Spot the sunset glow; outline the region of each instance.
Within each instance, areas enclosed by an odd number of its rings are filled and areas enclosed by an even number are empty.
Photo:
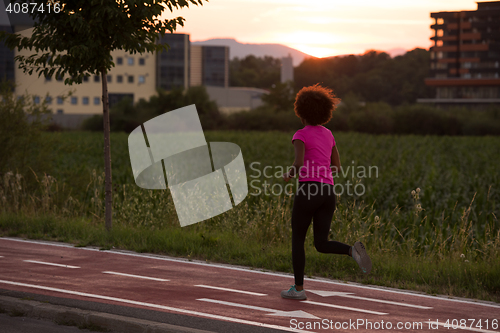
[[[329,47],[320,47],[303,44],[290,44],[286,46],[288,46],[307,54],[311,56],[320,58],[330,56],[333,54],[340,54],[343,52],[336,52],[336,50]]]
[[[242,43],[278,43],[294,48],[311,55],[319,57],[347,54],[360,54],[372,48],[385,51],[398,48],[409,50],[419,47],[428,49],[431,45],[431,25],[433,21],[430,17],[430,12],[464,10],[474,10],[478,7],[474,0],[421,0],[417,1],[403,0],[381,0],[377,1],[361,0],[342,1],[336,0],[318,0],[310,4],[297,0],[212,0],[201,6],[195,6],[168,14],[169,19],[179,15],[186,19],[185,26],[178,29],[178,33],[189,33],[191,41],[201,41],[214,38],[233,38]]]

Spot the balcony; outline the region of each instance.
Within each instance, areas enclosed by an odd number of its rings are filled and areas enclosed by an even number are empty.
[[[440,86],[500,86],[500,79],[492,78],[481,79],[473,78],[469,79],[453,78],[437,78],[439,79],[433,78],[425,78],[425,84],[429,86],[439,87]]]

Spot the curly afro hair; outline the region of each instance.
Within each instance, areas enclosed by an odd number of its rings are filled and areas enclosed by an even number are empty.
[[[335,110],[336,106],[340,101],[340,99],[336,98],[332,90],[316,84],[308,87],[303,87],[297,94],[294,106],[295,114],[300,118],[306,121],[310,125],[323,125],[330,121],[332,117],[332,112]]]

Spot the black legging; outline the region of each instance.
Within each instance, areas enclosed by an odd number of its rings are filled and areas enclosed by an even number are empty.
[[[307,231],[313,218],[314,244],[318,252],[349,255],[350,246],[341,242],[333,241],[328,241],[328,236],[332,219],[335,210],[336,200],[333,185],[317,182],[300,182],[299,187],[295,195],[292,214],[292,255],[295,280],[295,285],[302,286],[304,277],[305,257],[304,243]]]

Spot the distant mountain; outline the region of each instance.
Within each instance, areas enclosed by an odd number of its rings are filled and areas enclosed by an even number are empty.
[[[294,66],[297,66],[306,58],[312,57],[311,56],[295,49],[279,44],[251,44],[241,43],[233,39],[226,39],[218,38],[216,39],[210,39],[205,41],[191,42],[196,45],[227,46],[230,48],[230,59],[237,57],[241,59],[251,54],[255,55],[256,57],[271,56],[275,58],[287,57],[290,53],[292,57]]]
[[[297,66],[306,58],[310,58],[312,56],[292,48],[279,44],[261,44],[241,43],[231,38],[217,38],[204,41],[191,42],[193,44],[197,45],[228,46],[230,49],[230,59],[237,57],[240,59],[252,54],[258,57],[271,56],[275,58],[287,57],[290,53],[293,59],[293,65]],[[393,58],[399,55],[404,55],[407,51],[402,48],[396,48],[385,51],[387,53]],[[343,57],[347,55],[339,55]]]

